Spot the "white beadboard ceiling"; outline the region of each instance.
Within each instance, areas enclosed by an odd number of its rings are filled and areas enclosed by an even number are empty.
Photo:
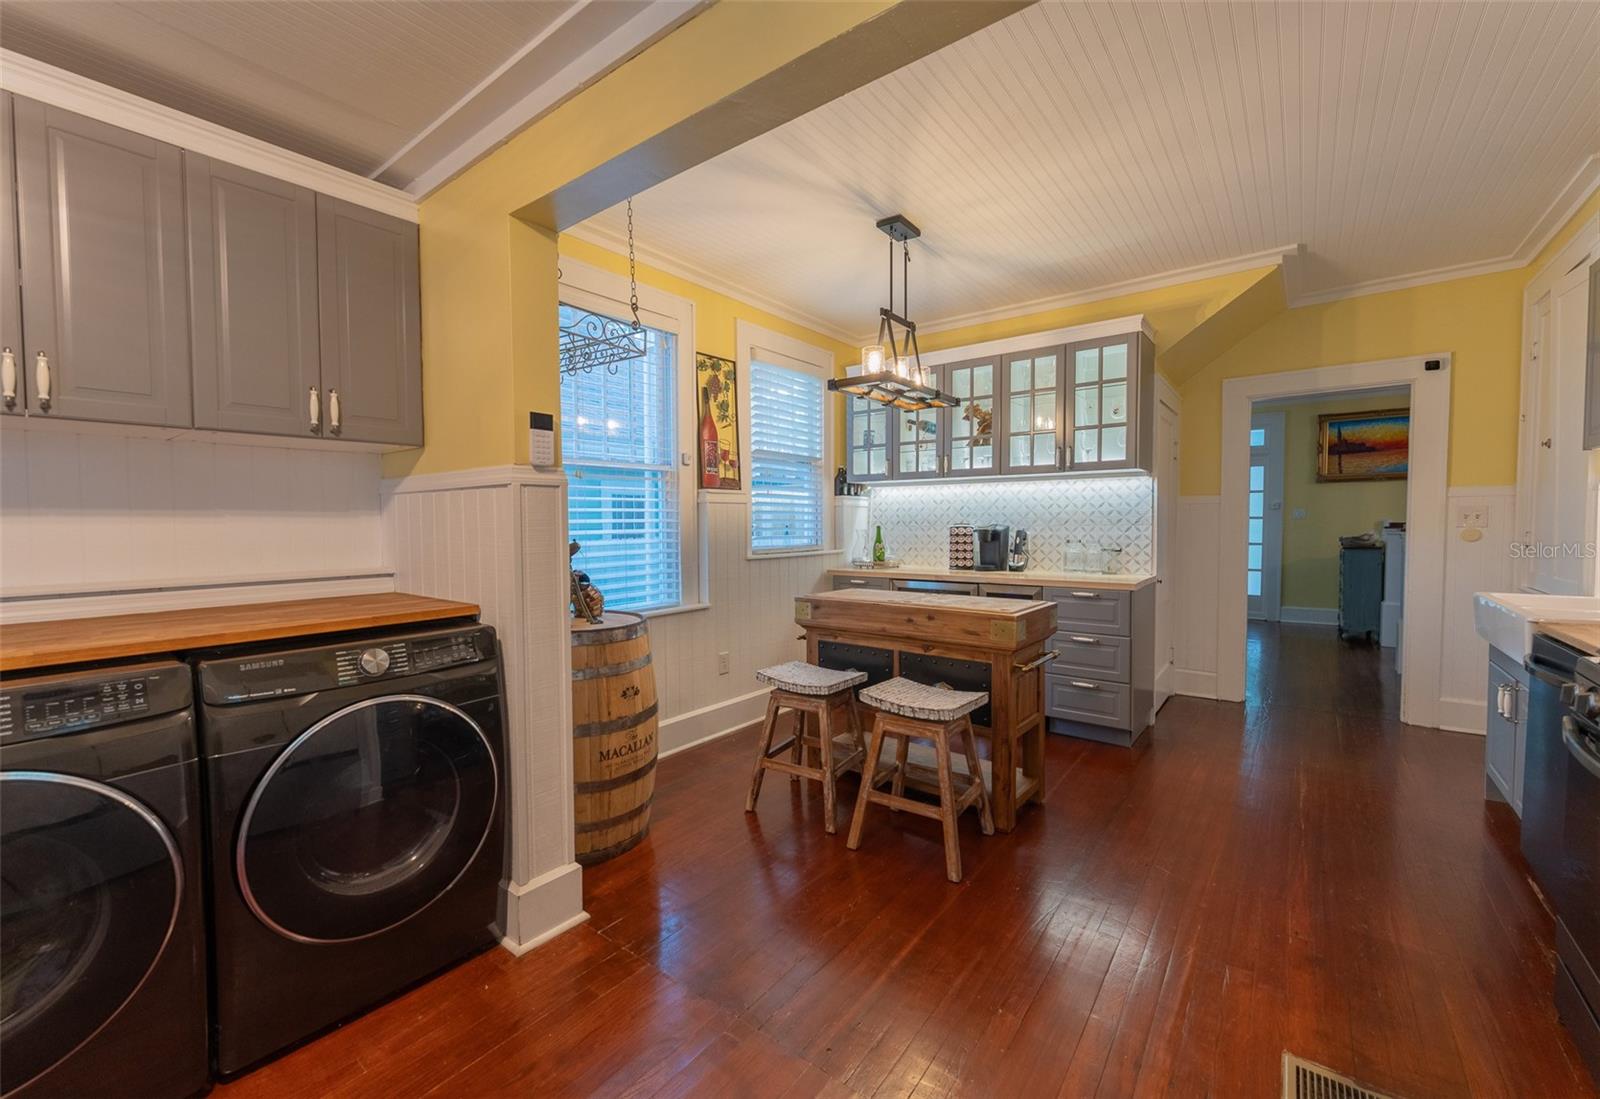
[[[0,11],[0,35],[5,48],[275,145],[420,195],[533,117],[630,55],[698,7],[694,0],[214,0],[6,0]]]
[[[1600,3],[1046,3],[1032,7],[637,196],[636,229],[642,255],[844,336],[870,330],[885,293],[887,241],[872,225],[879,216],[903,211],[925,234],[912,248],[911,311],[927,327],[1024,309],[1191,269],[1216,269],[1287,248],[1300,250],[1286,267],[1292,296],[1303,301],[1440,273],[1525,260],[1600,170]],[[618,207],[584,222],[575,233],[615,248],[624,226]]]

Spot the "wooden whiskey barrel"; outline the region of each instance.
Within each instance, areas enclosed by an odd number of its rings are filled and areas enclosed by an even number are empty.
[[[637,614],[607,611],[598,624],[578,619],[572,623],[572,678],[576,844],[576,860],[585,866],[601,862],[636,845],[648,831],[657,759],[657,698],[646,622]]]

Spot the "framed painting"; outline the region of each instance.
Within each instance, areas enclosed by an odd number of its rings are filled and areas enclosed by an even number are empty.
[[[742,484],[738,430],[738,403],[736,389],[736,364],[732,360],[697,352],[696,359],[696,378],[698,395],[697,440],[699,487],[714,490],[741,490]]]
[[[1405,479],[1408,475],[1409,439],[1409,409],[1403,408],[1368,412],[1319,415],[1317,482],[1331,482]]]

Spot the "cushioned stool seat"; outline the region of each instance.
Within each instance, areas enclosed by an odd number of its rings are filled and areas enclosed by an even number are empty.
[[[791,661],[756,671],[758,681],[788,692],[816,696],[827,696],[867,681],[867,674],[861,671],[826,669],[800,661]]]
[[[771,769],[789,774],[792,780],[809,779],[822,783],[826,833],[836,832],[836,776],[849,769],[862,767],[865,756],[864,732],[853,687],[867,680],[865,671],[826,669],[797,660],[759,670],[756,679],[772,686],[746,807],[748,813],[755,811],[765,773]],[[775,746],[773,742],[781,709],[794,711],[798,726],[794,736]],[[843,709],[846,719],[844,732],[835,732],[834,711]],[[814,718],[816,733],[809,731]]]
[[[988,701],[987,692],[966,692],[928,685],[897,677],[865,689],[860,694],[861,701],[881,711],[925,721],[951,721],[976,711]]]

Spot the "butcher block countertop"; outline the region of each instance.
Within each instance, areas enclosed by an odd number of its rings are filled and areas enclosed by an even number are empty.
[[[1054,601],[1013,600],[906,591],[853,589],[800,595],[795,600],[795,621],[806,628],[872,634],[997,651],[1015,651],[1049,638],[1054,633],[1057,613]]]
[[[835,568],[828,570],[830,576],[953,581],[980,584],[1036,585],[1054,587],[1123,591],[1137,590],[1154,583],[1157,578],[1151,575],[1086,573],[1053,573],[1033,570],[1015,571],[942,570],[909,567],[889,568]]]
[[[1580,623],[1538,622],[1534,628],[1536,633],[1542,633],[1577,649],[1586,655],[1593,656],[1600,656],[1600,623],[1585,622]]]
[[[171,611],[0,625],[0,672],[224,646],[295,637],[306,637],[372,628],[478,616],[479,605],[395,592],[187,609]]]

